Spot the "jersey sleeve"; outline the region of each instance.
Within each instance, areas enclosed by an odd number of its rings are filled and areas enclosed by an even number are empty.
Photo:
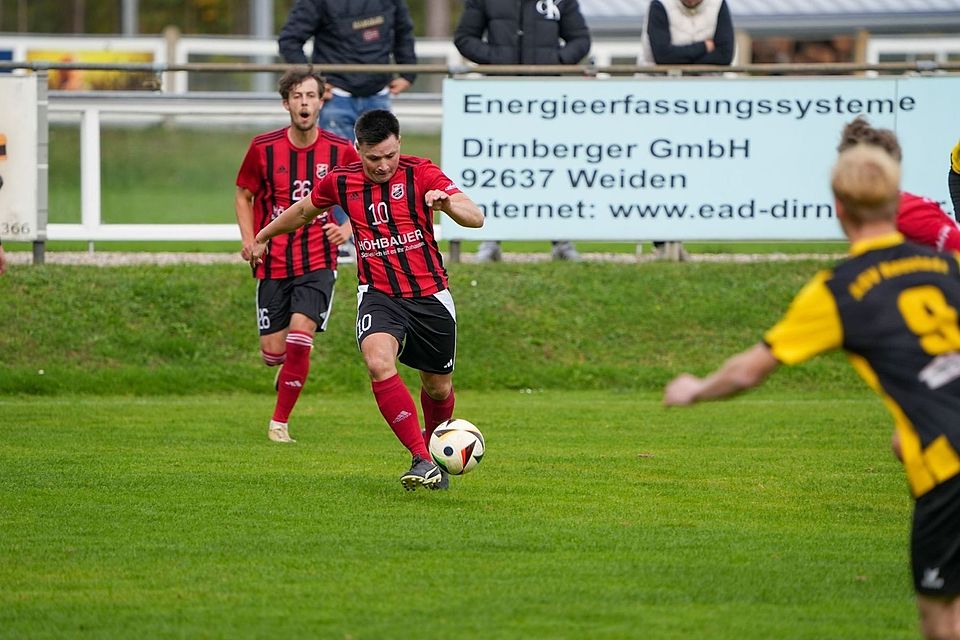
[[[420,169],[418,177],[418,183],[423,193],[432,190],[440,190],[444,191],[450,195],[456,194],[461,192],[456,183],[446,176],[438,166],[433,163],[428,161],[420,165]]]
[[[935,202],[929,199],[904,193],[902,197],[896,220],[898,230],[910,241],[932,247],[938,250],[960,250],[960,230],[952,218]]]
[[[337,163],[341,166],[345,166],[355,162],[359,162],[361,159],[353,144],[346,144],[341,145],[339,158]]]
[[[260,168],[260,155],[258,150],[252,143],[246,153],[238,173],[236,181],[236,186],[246,189],[254,194],[258,193],[261,187],[262,182]]]
[[[336,176],[341,175],[337,172],[333,172],[327,174],[314,185],[310,195],[312,205],[319,209],[324,210],[336,205],[340,204],[336,188]]]
[[[799,364],[819,354],[841,347],[843,339],[843,330],[835,300],[825,282],[831,273],[825,271],[816,275],[795,297],[782,319],[764,335],[764,341],[778,361],[785,364]]]

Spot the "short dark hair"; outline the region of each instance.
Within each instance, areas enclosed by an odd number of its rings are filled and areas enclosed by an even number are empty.
[[[309,78],[315,79],[317,83],[321,98],[323,97],[325,84],[325,78],[311,66],[299,66],[288,69],[278,81],[278,89],[279,93],[284,100],[287,100],[292,89]]]
[[[842,152],[860,143],[874,145],[882,148],[894,159],[899,162],[902,160],[902,151],[896,135],[892,130],[872,127],[863,115],[858,117],[846,125],[842,131],[840,144],[838,146],[838,152]]]
[[[387,110],[377,109],[363,113],[356,121],[354,131],[357,143],[361,144],[376,145],[392,136],[400,137],[400,127],[399,122],[395,115]]]

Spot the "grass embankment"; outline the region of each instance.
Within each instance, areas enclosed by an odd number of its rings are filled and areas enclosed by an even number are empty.
[[[779,316],[797,288],[822,265],[795,262],[751,264],[539,264],[451,265],[450,273],[459,318],[458,386],[473,389],[603,389],[656,390],[677,371],[690,368],[704,373],[732,352],[754,343]],[[6,393],[182,394],[217,391],[271,391],[272,376],[259,361],[254,320],[254,283],[240,259],[235,265],[100,268],[56,266],[16,267],[0,280],[0,294],[8,321],[0,335],[0,390]],[[328,391],[362,390],[368,383],[354,340],[355,268],[348,264],[341,272],[329,330],[316,340],[309,386]],[[843,389],[861,388],[839,355],[781,373],[773,379],[774,388],[813,390],[826,386]]]

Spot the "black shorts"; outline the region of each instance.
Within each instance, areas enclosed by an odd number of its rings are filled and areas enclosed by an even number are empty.
[[[911,555],[914,584],[917,593],[929,596],[941,596],[948,597],[960,595],[960,474],[935,487],[917,500],[914,509],[911,543]]]
[[[303,314],[317,323],[317,332],[325,331],[333,301],[336,272],[329,269],[321,269],[292,278],[259,280],[257,287],[257,319],[260,336],[272,334],[287,328],[293,313]]]
[[[456,313],[452,297],[447,289],[429,296],[416,298],[392,297],[380,292],[362,287],[358,292],[357,341],[359,346],[365,337],[374,333],[386,333],[395,337],[400,345],[399,361],[412,368],[429,373],[446,374],[454,370],[456,346]]]

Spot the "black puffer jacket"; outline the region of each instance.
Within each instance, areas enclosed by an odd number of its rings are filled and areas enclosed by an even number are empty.
[[[578,0],[466,0],[465,9],[455,33],[455,46],[465,58],[479,64],[578,64],[589,51],[591,43],[589,30],[579,8]]]
[[[297,0],[291,11],[278,39],[280,53],[287,63],[307,63],[302,47],[309,38],[314,38],[312,63],[329,64],[389,64],[392,58],[398,64],[415,64],[417,60],[414,48],[413,23],[405,0]],[[389,74],[330,74],[326,75],[329,83],[358,96],[373,95],[385,87],[392,78]],[[404,74],[403,77],[412,82],[416,76]]]

